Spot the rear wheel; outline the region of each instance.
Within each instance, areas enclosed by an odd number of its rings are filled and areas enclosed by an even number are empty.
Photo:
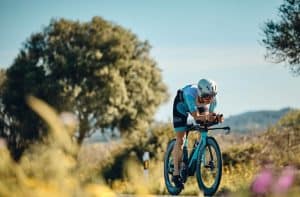
[[[216,141],[213,137],[208,137],[207,140],[206,145],[204,149],[200,151],[200,153],[197,159],[196,174],[198,185],[201,190],[203,190],[205,196],[206,195],[214,195],[218,188],[221,180],[222,172],[222,161],[221,152],[219,146]]]
[[[182,190],[181,188],[177,188],[173,182],[172,183],[172,178],[174,169],[173,156],[172,154],[173,150],[176,141],[177,140],[173,139],[168,144],[166,152],[164,158],[164,178],[166,187],[168,191],[171,195],[178,195],[181,191]]]

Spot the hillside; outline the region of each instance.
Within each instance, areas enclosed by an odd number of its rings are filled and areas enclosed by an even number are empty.
[[[233,132],[237,132],[242,133],[253,131],[257,132],[265,130],[271,125],[275,123],[288,112],[293,109],[291,108],[284,108],[280,110],[263,110],[257,111],[247,112],[229,117],[225,119],[224,123],[221,125],[227,125],[231,127]],[[95,132],[93,135],[88,138],[84,139],[84,143],[86,143],[107,142],[111,140],[117,140],[120,138],[120,134],[116,129],[113,134],[108,131],[106,131],[103,133],[99,132]]]
[[[293,109],[291,108],[284,108],[280,110],[264,110],[247,112],[225,118],[223,125],[227,125],[231,126],[233,132],[238,132],[262,131],[266,129],[271,125],[275,123],[288,112]]]

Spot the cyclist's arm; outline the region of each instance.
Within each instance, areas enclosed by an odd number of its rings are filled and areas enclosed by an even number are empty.
[[[215,96],[210,104],[209,109],[209,111],[210,113],[214,113],[217,106],[217,97]]]
[[[204,113],[200,113],[197,111],[191,113],[191,114],[194,118],[195,120],[206,121],[212,122],[216,121],[216,117],[218,120],[218,122],[223,122],[224,119],[221,117],[220,119],[219,115],[217,118],[217,113],[216,115],[215,110],[217,106],[217,97],[214,97],[212,101],[209,106],[209,113],[205,112]]]
[[[199,113],[196,103],[195,95],[194,97],[193,95],[184,93],[184,95],[183,93],[184,99],[188,107],[188,109],[190,113],[196,121],[197,120],[204,121],[206,120],[206,116]]]
[[[207,121],[209,117],[209,114],[207,112],[201,113],[197,112],[199,111],[193,111],[195,112],[191,112],[191,114],[195,120],[203,121]]]
[[[211,103],[209,108],[210,116],[209,120],[211,121],[215,121],[217,119],[218,122],[223,122],[224,120],[224,118],[222,114],[217,114],[215,113],[215,109],[217,105],[217,96],[216,96]]]
[[[222,114],[210,113],[200,113],[196,111],[197,112],[192,112],[191,114],[196,121],[198,120],[199,121],[204,122],[208,121],[209,122],[223,122],[224,120],[223,116]]]

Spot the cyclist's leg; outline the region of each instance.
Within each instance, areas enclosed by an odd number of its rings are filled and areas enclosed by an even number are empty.
[[[185,135],[185,131],[181,132],[176,132],[176,141],[173,151],[173,158],[174,166],[174,170],[173,174],[174,176],[179,175],[179,168],[181,161],[182,155],[182,151],[183,139]]]
[[[173,151],[173,159],[174,165],[173,180],[177,187],[183,185],[181,184],[179,174],[180,174],[179,165],[181,161],[182,155],[182,151],[183,139],[185,135],[187,127],[186,128],[187,120],[187,113],[183,112],[185,111],[180,108],[183,104],[180,100],[178,94],[175,98],[173,106],[173,123],[174,129],[176,133],[176,142]]]

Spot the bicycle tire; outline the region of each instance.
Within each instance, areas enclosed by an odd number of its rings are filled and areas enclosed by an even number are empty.
[[[178,188],[173,184],[171,179],[170,178],[172,175],[170,171],[170,158],[172,155],[173,148],[175,144],[176,140],[177,139],[172,139],[168,144],[166,152],[164,158],[164,178],[166,187],[168,191],[171,195],[179,195],[182,190],[182,188]]]
[[[196,176],[199,189],[203,191],[204,195],[208,195],[210,196],[215,194],[218,189],[221,180],[222,174],[222,158],[220,149],[218,144],[216,140],[212,137],[207,137],[207,139],[206,146],[200,152],[197,158],[196,172]],[[209,164],[204,163],[203,154],[205,149],[208,148],[208,151],[205,151],[205,155],[206,157],[206,153],[209,152],[209,156],[210,158],[211,160],[212,155],[212,150],[213,148],[216,154],[217,164],[216,163],[217,172],[212,185],[211,186],[207,186],[202,176],[204,174],[201,170],[206,168],[210,168],[211,172],[214,167],[213,161],[212,164],[210,159],[210,161]]]

